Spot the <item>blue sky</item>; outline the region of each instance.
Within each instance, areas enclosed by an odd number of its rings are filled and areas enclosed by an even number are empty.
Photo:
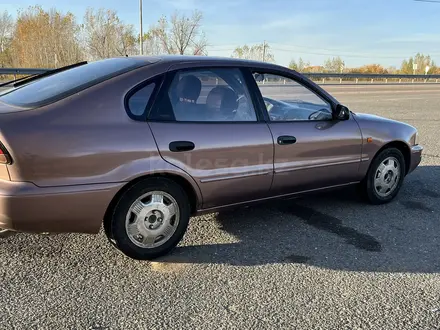
[[[208,51],[209,55],[229,56],[237,45],[261,43],[265,39],[271,47],[277,63],[287,65],[292,58],[297,59],[301,57],[315,65],[321,65],[326,58],[339,55],[345,60],[347,66],[355,66],[370,63],[379,63],[387,66],[392,65],[399,67],[402,60],[419,52],[431,55],[436,62],[440,65],[440,3],[429,3],[406,0],[269,0],[143,0],[144,31],[162,15],[171,15],[176,9],[189,14],[196,8],[204,13],[203,28],[210,44]],[[138,27],[139,18],[138,7],[138,0],[105,0],[74,0],[72,5],[67,1],[43,0],[37,2],[28,0],[2,1],[0,11],[7,10],[14,16],[18,9],[37,4],[41,5],[46,9],[55,7],[65,12],[72,11],[80,21],[87,7],[115,9],[124,21]]]

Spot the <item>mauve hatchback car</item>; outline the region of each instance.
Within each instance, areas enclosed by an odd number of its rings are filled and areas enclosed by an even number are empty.
[[[9,89],[0,96],[0,228],[28,232],[67,232],[98,233],[103,222],[106,235],[125,255],[137,259],[152,259],[167,253],[179,243],[187,228],[190,216],[254,202],[357,184],[370,202],[376,204],[389,202],[397,195],[405,177],[419,165],[423,148],[418,143],[417,130],[410,125],[372,115],[353,113],[320,87],[299,73],[277,65],[236,59],[206,57],[164,56],[160,57],[123,57],[75,65],[9,84]]]

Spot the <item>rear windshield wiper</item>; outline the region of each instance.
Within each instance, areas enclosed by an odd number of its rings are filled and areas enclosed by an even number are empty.
[[[0,87],[2,87],[15,83],[28,79],[32,78],[30,77],[35,77],[35,74],[31,74],[33,75],[30,75],[20,78],[0,84]]]
[[[1,87],[7,86],[12,84],[13,87],[18,87],[25,84],[29,83],[29,82],[58,73],[76,67],[87,64],[89,62],[85,61],[82,61],[84,62],[80,62],[70,65],[61,67],[56,69],[50,70],[41,74],[33,75],[24,77],[10,81],[6,82],[7,83],[0,84],[0,88]]]

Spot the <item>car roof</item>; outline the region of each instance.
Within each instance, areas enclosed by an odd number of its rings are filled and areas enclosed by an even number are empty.
[[[162,63],[177,64],[185,62],[186,63],[198,63],[209,62],[209,64],[234,65],[240,66],[257,67],[271,68],[279,70],[286,70],[287,68],[282,66],[266,62],[253,60],[249,60],[229,57],[211,56],[189,55],[163,55],[155,56],[135,55],[126,58],[134,58],[140,61],[144,61],[149,64],[152,64],[160,62]]]

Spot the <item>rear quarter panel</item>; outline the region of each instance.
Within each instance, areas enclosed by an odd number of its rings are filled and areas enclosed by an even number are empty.
[[[29,181],[41,187],[93,184],[116,182],[127,182],[144,174],[171,173],[185,177],[194,187],[197,194],[197,185],[187,174],[164,161],[160,156],[148,123],[135,121],[129,118],[124,107],[124,97],[131,88],[146,79],[167,70],[162,66],[157,64],[153,66],[141,68],[112,79],[43,108],[5,114],[8,118],[8,124],[1,128],[14,162],[9,168],[11,181]]]

